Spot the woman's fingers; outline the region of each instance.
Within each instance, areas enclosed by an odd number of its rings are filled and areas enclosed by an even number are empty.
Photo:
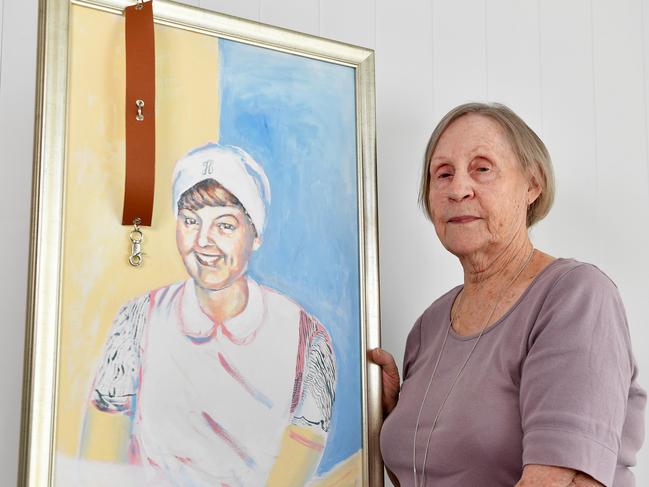
[[[400,389],[400,378],[398,368],[393,356],[384,350],[377,348],[371,351],[371,360],[382,368],[382,384],[383,388],[382,403],[385,417],[393,410],[397,402]]]

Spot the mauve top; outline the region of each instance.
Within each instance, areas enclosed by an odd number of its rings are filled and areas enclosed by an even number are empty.
[[[537,464],[567,467],[587,473],[606,486],[627,487],[636,485],[630,468],[643,441],[646,394],[637,384],[637,367],[633,357],[625,312],[616,285],[595,266],[568,259],[556,259],[539,274],[505,315],[486,329],[464,371],[449,397],[431,436],[425,468],[425,482],[417,484],[437,487],[512,486],[519,482],[524,464]],[[414,486],[413,447],[417,416],[449,324],[451,307],[460,290],[459,285],[435,301],[416,322],[407,339],[403,368],[404,380],[397,406],[385,421],[381,433],[381,449],[386,466],[397,476],[402,487]],[[416,438],[417,473],[421,475],[427,441],[434,418],[454,379],[475,343],[477,336],[459,336],[451,328],[438,369],[423,407]]]

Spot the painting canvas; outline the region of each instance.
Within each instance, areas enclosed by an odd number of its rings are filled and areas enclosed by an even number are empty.
[[[64,148],[61,152],[60,226],[57,306],[54,356],[42,357],[28,340],[32,378],[26,397],[33,402],[44,382],[36,362],[52,361],[50,445],[46,485],[37,480],[35,446],[23,453],[23,476],[34,485],[206,486],[369,485],[371,475],[378,478],[375,446],[378,394],[364,352],[379,336],[374,312],[371,324],[367,314],[377,302],[374,295],[369,301],[367,276],[375,276],[374,236],[367,237],[368,222],[372,224],[372,165],[363,149],[374,143],[360,128],[374,125],[360,109],[359,65],[293,51],[204,28],[180,28],[169,21],[156,23],[156,162],[154,210],[152,227],[142,227],[142,266],[129,265],[129,227],[120,225],[124,183],[124,20],[114,2],[68,2]],[[35,423],[37,410],[32,407],[25,436],[44,440]],[[171,5],[170,11],[199,19],[200,10]],[[34,226],[42,225],[43,212],[35,211]],[[39,334],[39,321],[33,317],[32,333]],[[240,21],[242,26],[259,29],[258,24]],[[39,294],[39,281],[32,282],[35,296]]]

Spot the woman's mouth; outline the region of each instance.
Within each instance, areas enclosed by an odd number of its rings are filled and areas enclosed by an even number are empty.
[[[223,258],[223,255],[211,255],[195,253],[195,257],[199,264],[208,267],[216,267],[220,262]]]
[[[469,223],[477,220],[481,218],[478,217],[469,215],[464,215],[460,216],[454,217],[448,220],[449,223],[455,223],[460,224],[465,223]]]

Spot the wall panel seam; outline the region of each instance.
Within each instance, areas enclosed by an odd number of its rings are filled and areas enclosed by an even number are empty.
[[[484,44],[485,76],[485,101],[490,102],[489,79],[489,72],[488,49],[488,9],[487,0],[483,0],[484,17]]]
[[[4,0],[0,0],[0,94],[2,91],[2,80],[3,50],[4,28],[3,30],[4,24],[4,10],[5,4]]]
[[[647,182],[647,187],[649,192],[649,99],[649,77],[647,73],[649,69],[647,65],[648,61],[647,42],[647,26],[645,23],[647,19],[647,8],[643,0],[638,0],[640,5],[640,18],[641,47],[643,70],[643,76],[644,94],[643,98],[644,102],[645,141],[645,158]]]
[[[593,132],[594,160],[593,160],[596,177],[595,178],[595,189],[596,201],[599,201],[599,177],[600,179],[599,166],[598,141],[599,131],[597,101],[596,59],[595,46],[595,32],[594,9],[593,0],[590,0],[589,4],[590,24],[591,58],[592,97],[593,109]],[[598,263],[603,255],[603,240],[598,237]],[[594,221],[599,221],[600,217],[599,204],[594,204],[596,217]]]
[[[542,35],[541,4],[540,0],[536,0],[537,12],[537,32],[538,54],[538,64],[539,86],[539,120],[541,132],[543,134],[545,133],[544,126],[544,107],[543,84],[543,59],[542,55],[543,51],[542,46],[542,41],[543,37]]]
[[[376,4],[377,0],[373,0],[372,3],[374,11],[373,12],[374,23],[373,34],[373,44],[372,48],[376,50],[377,44],[377,24],[378,26],[377,17],[377,6]]]
[[[435,15],[435,0],[431,0],[430,5],[430,23],[431,27],[430,40],[431,71],[431,84],[430,88],[431,92],[431,115],[433,115],[437,118],[435,111],[435,92],[434,88],[435,84],[435,29],[435,21],[434,23]]]

